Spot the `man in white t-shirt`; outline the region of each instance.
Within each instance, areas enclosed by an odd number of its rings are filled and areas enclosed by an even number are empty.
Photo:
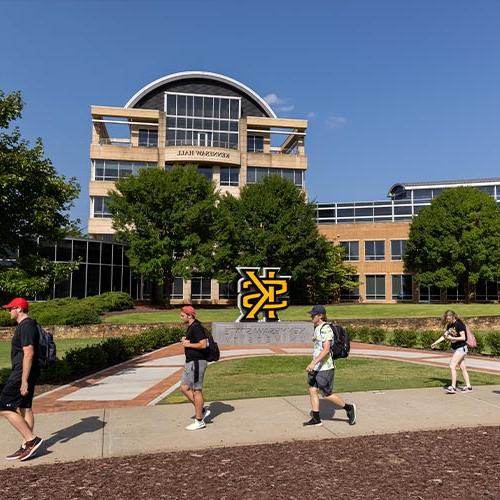
[[[312,418],[308,421],[303,423],[304,426],[321,426],[322,424],[319,413],[319,396],[318,391],[320,391],[323,397],[346,411],[348,419],[350,425],[354,425],[356,421],[356,404],[346,404],[342,398],[332,393],[334,377],[335,362],[330,353],[330,346],[333,339],[333,331],[330,325],[326,323],[327,319],[325,306],[320,305],[315,305],[309,313],[315,328],[313,339],[313,358],[307,367],[309,391],[312,411]]]

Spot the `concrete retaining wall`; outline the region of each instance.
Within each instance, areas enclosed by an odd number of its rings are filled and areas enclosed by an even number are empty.
[[[163,327],[184,327],[179,323],[132,324],[117,324],[101,323],[103,324],[76,326],[63,326],[45,327],[55,334],[55,338],[102,338],[135,335],[152,328]],[[365,326],[382,328],[391,331],[398,328],[420,330],[441,330],[440,320],[432,316],[432,318],[399,318],[377,319],[347,319],[339,320],[338,323],[344,326],[359,327]],[[495,330],[500,331],[500,316],[478,317],[464,318],[472,330]],[[2,327],[0,331],[0,340],[10,339],[14,331],[14,327]],[[204,325],[210,329],[211,325],[208,323]]]

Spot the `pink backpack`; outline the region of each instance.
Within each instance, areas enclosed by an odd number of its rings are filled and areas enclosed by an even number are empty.
[[[476,339],[474,335],[468,326],[466,324],[466,343],[468,347],[473,348],[477,347],[477,343]]]

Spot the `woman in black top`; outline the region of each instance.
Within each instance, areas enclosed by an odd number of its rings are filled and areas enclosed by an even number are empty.
[[[466,368],[465,357],[468,351],[467,342],[467,329],[463,322],[453,310],[447,310],[443,317],[443,323],[445,330],[443,335],[430,346],[434,349],[439,343],[445,340],[450,341],[453,354],[449,364],[451,372],[452,381],[450,386],[445,391],[452,394],[457,393],[456,384],[457,375],[456,373],[457,365],[461,369],[464,379],[465,385],[462,389],[462,392],[468,392],[472,390],[468,373]]]

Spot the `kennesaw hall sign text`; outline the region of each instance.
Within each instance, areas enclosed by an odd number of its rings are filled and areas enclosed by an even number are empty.
[[[224,163],[239,164],[240,162],[240,155],[239,151],[229,151],[221,149],[211,148],[194,147],[189,149],[183,148],[179,148],[175,150],[166,150],[166,160],[169,161],[190,160],[213,160],[220,161]]]

